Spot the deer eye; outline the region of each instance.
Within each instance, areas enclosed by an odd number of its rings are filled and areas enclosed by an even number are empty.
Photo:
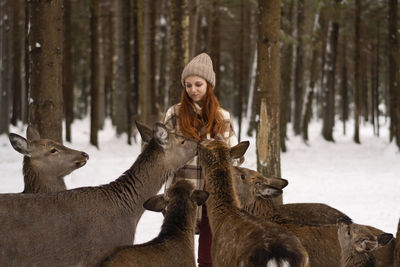
[[[53,148],[49,151],[52,153],[53,153],[53,154],[57,152],[57,149]]]
[[[245,180],[245,175],[243,173],[241,176],[242,181],[243,180]]]
[[[181,142],[181,144],[184,144],[185,143],[185,139],[184,138]]]

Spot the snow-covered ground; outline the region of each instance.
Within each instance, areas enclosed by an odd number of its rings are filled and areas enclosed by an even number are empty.
[[[336,143],[325,142],[320,135],[321,125],[315,122],[310,125],[310,141],[308,146],[303,143],[300,137],[295,137],[290,134],[287,144],[289,152],[281,154],[282,177],[289,180],[289,186],[284,189],[284,203],[303,202],[319,202],[328,204],[346,213],[357,223],[372,225],[385,231],[395,234],[400,214],[400,154],[394,143],[389,143],[387,125],[381,127],[381,137],[373,136],[371,126],[362,126],[360,133],[361,145],[356,144],[352,141],[353,131],[349,122],[346,136],[341,133],[341,124],[337,124],[334,135]],[[89,144],[89,119],[74,122],[72,135],[73,141],[64,145],[89,153],[90,158],[86,166],[74,172],[66,178],[67,188],[73,188],[90,185],[97,185],[107,183],[119,177],[121,173],[130,167],[140,152],[140,146],[135,144],[131,146],[126,144],[126,136],[115,137],[114,130],[108,120],[104,129],[99,134],[99,150]],[[23,188],[22,163],[22,155],[13,150],[6,135],[0,135],[0,193],[11,192],[21,192]],[[138,225],[135,243],[141,243],[151,239],[158,234],[162,220],[162,215],[152,212],[145,212]],[[246,154],[246,162],[242,165],[256,170],[255,138],[248,138],[242,133],[243,139],[251,142],[250,147]],[[12,127],[11,131],[25,136],[25,127]]]

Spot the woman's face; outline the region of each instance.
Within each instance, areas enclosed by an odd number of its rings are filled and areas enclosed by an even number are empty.
[[[187,93],[192,100],[193,102],[197,102],[203,99],[207,91],[207,83],[205,79],[201,77],[197,76],[190,76],[185,79],[185,89]]]

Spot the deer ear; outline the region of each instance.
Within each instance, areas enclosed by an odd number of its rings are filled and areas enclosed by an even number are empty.
[[[255,187],[256,191],[255,189],[256,196],[260,196],[264,198],[273,198],[278,196],[282,194],[282,190],[265,184],[259,183],[257,183]]]
[[[378,242],[379,246],[384,246],[388,244],[393,238],[393,235],[389,233],[384,233],[378,236]]]
[[[164,124],[158,122],[156,123],[155,124],[153,130],[153,136],[157,141],[159,144],[163,146],[164,145],[168,142],[169,138],[169,134],[167,129]]]
[[[15,150],[24,155],[28,157],[30,157],[31,156],[28,149],[28,144],[27,140],[23,137],[19,135],[12,133],[9,134],[9,139],[11,144]]]
[[[26,135],[28,140],[31,141],[36,141],[40,140],[40,135],[39,133],[33,126],[29,125],[27,129],[27,131]]]
[[[205,191],[201,190],[194,190],[192,194],[191,195],[191,199],[196,202],[198,206],[200,206],[204,204],[208,198],[209,197],[209,193]]]
[[[239,158],[243,156],[247,150],[249,146],[249,141],[243,141],[245,142],[241,142],[235,146],[230,149],[230,151],[231,159],[235,159]]]
[[[160,212],[164,210],[166,206],[166,202],[162,193],[161,195],[157,195],[150,198],[144,202],[143,207],[147,210],[153,211],[156,212]]]
[[[143,141],[148,143],[151,139],[153,134],[152,133],[152,129],[145,125],[137,121],[135,121],[135,123]]]

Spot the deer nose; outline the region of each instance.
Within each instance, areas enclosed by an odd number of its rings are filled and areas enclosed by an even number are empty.
[[[89,155],[87,153],[83,152],[81,153],[83,157],[84,157],[88,160],[89,159]]]

